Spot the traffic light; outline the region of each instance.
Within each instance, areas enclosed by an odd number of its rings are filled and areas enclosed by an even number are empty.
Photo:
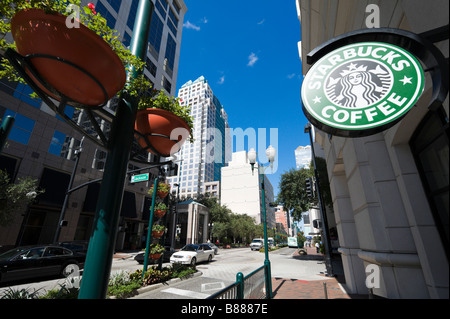
[[[313,194],[313,183],[312,178],[307,178],[306,181],[306,191],[307,195],[309,198],[313,198],[314,197]]]

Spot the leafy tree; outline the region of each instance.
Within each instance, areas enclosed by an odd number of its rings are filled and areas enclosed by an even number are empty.
[[[306,186],[305,181],[307,178],[312,176],[309,169],[302,168],[298,170],[296,169],[291,169],[283,174],[282,174],[279,187],[280,188],[279,193],[277,197],[277,203],[283,205],[285,209],[291,213],[295,220],[301,220],[301,213],[308,210],[310,206],[310,201],[306,193]]]
[[[296,169],[291,169],[283,174],[281,177],[280,186],[280,191],[277,198],[277,203],[283,205],[286,210],[291,211],[291,213],[295,220],[301,220],[301,213],[309,210],[312,205],[318,205],[317,191],[313,191],[314,197],[312,198],[308,198],[306,191],[306,180],[308,177],[315,178],[313,161],[312,160],[309,169],[303,168],[298,170]],[[323,158],[317,157],[316,162],[322,199],[325,205],[331,205],[331,195],[327,171],[326,162]]]
[[[6,171],[0,170],[0,226],[6,226],[11,223],[16,213],[22,211],[26,206],[32,202],[37,195],[44,192],[43,190],[39,190],[37,186],[37,180],[32,179],[31,177],[19,178],[17,184],[10,184],[10,179]]]

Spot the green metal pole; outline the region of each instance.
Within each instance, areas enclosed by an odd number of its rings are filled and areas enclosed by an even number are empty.
[[[154,213],[154,209],[156,198],[158,183],[158,176],[154,181],[153,187],[152,202],[150,212],[149,223],[147,237],[145,254],[144,259],[144,263],[142,275],[143,280],[148,267],[149,249],[150,244],[151,240],[151,235],[153,220]]]
[[[238,272],[236,276],[236,280],[238,283],[236,298],[237,299],[244,299],[244,276],[242,272]]]
[[[11,130],[15,121],[15,119],[14,118],[10,116],[6,116],[3,120],[0,129],[0,153],[1,153]]]
[[[264,172],[260,174],[262,191],[263,216],[264,224],[264,231],[265,253],[265,258],[264,262],[266,278],[266,295],[267,299],[272,299],[272,295],[271,274],[271,270],[269,257],[268,252],[268,247],[267,224],[266,212],[265,195]]]
[[[134,125],[137,109],[137,101],[124,94],[121,98],[117,109],[116,118],[111,129],[110,146],[97,205],[95,220],[86,258],[81,287],[78,299],[106,299],[107,290],[113,257],[125,181],[126,174],[134,132]],[[140,0],[131,44],[131,50],[134,55],[145,61],[151,18],[154,6],[150,0]],[[129,76],[134,79],[140,74],[137,70],[133,70]]]

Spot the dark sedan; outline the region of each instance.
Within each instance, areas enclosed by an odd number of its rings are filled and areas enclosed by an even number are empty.
[[[17,247],[1,254],[0,257],[0,282],[14,281],[26,279],[59,275],[67,276],[78,268],[82,270],[86,256],[78,254],[66,248],[55,246],[31,246],[29,247]]]

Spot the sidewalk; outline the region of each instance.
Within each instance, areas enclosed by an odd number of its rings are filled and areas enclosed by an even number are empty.
[[[278,278],[272,277],[272,283],[273,299],[367,299],[367,296],[359,295],[351,295],[346,292],[343,285],[345,281],[340,260],[335,261],[333,257],[333,269],[335,273],[336,277],[326,277],[325,274],[320,274],[325,280],[318,280],[310,281],[282,278]],[[306,247],[307,255],[299,255],[297,249],[293,256],[294,258],[302,260],[302,259],[309,260],[323,260],[323,255],[317,253],[315,248]]]

